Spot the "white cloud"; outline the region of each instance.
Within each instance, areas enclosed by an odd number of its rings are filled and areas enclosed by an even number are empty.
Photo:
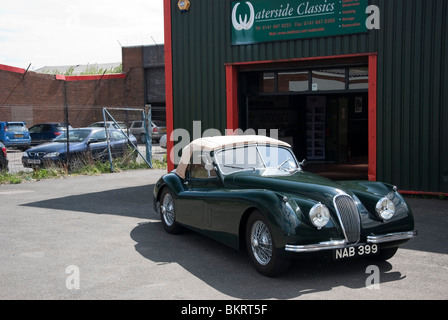
[[[32,70],[48,65],[62,65],[116,62],[121,61],[121,45],[131,45],[163,43],[163,0],[129,0],[125,1],[109,0],[84,0],[72,1],[42,0],[38,1],[26,0],[7,0],[0,9],[0,64],[5,64],[25,68],[32,62]]]

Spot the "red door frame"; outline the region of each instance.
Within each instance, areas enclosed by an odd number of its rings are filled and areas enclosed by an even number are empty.
[[[243,68],[245,69],[252,68],[259,68],[262,63],[264,67],[272,63],[306,61],[319,61],[331,59],[362,57],[368,57],[369,80],[368,89],[368,156],[369,160],[368,177],[370,181],[376,181],[377,177],[377,53],[368,53],[366,54],[358,54],[334,56],[319,57],[274,61],[262,61],[235,63],[226,64],[226,94],[227,124],[227,129],[235,130],[238,129],[238,71]]]
[[[167,168],[168,172],[172,171],[175,167],[174,162],[174,143],[171,137],[174,128],[173,119],[173,79],[172,46],[172,41],[171,0],[164,0],[164,43],[165,65],[165,82],[166,104],[166,115],[167,143]]]

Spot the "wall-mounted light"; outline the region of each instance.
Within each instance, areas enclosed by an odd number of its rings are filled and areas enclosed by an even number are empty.
[[[189,10],[190,6],[190,1],[186,0],[179,0],[178,5],[178,6],[180,10],[180,11],[185,12]]]

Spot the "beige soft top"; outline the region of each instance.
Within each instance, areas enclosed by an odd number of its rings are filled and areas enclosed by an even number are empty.
[[[190,162],[191,157],[194,151],[200,151],[205,150],[209,152],[225,148],[253,144],[264,144],[279,145],[288,147],[292,147],[288,143],[264,136],[254,135],[232,135],[230,136],[220,136],[200,138],[193,141],[183,149],[180,161],[175,171],[176,174],[182,178],[185,178],[185,171]]]

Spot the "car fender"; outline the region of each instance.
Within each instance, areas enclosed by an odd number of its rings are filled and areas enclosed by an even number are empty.
[[[185,190],[182,184],[182,179],[177,175],[173,171],[164,175],[159,179],[154,187],[153,194],[153,207],[156,212],[159,210],[157,204],[160,200],[161,193],[166,186],[171,191],[176,199],[181,191]]]
[[[414,218],[412,211],[405,198],[398,192],[396,187],[387,183],[370,181],[341,181],[340,183],[346,188],[350,190],[359,200],[361,204],[361,211],[366,214],[361,215],[362,220],[361,221],[364,231],[372,234],[402,231],[411,231],[415,229]],[[376,215],[375,210],[376,203],[382,198],[388,196],[393,196],[396,207],[396,212],[392,219],[386,222],[383,221]]]

